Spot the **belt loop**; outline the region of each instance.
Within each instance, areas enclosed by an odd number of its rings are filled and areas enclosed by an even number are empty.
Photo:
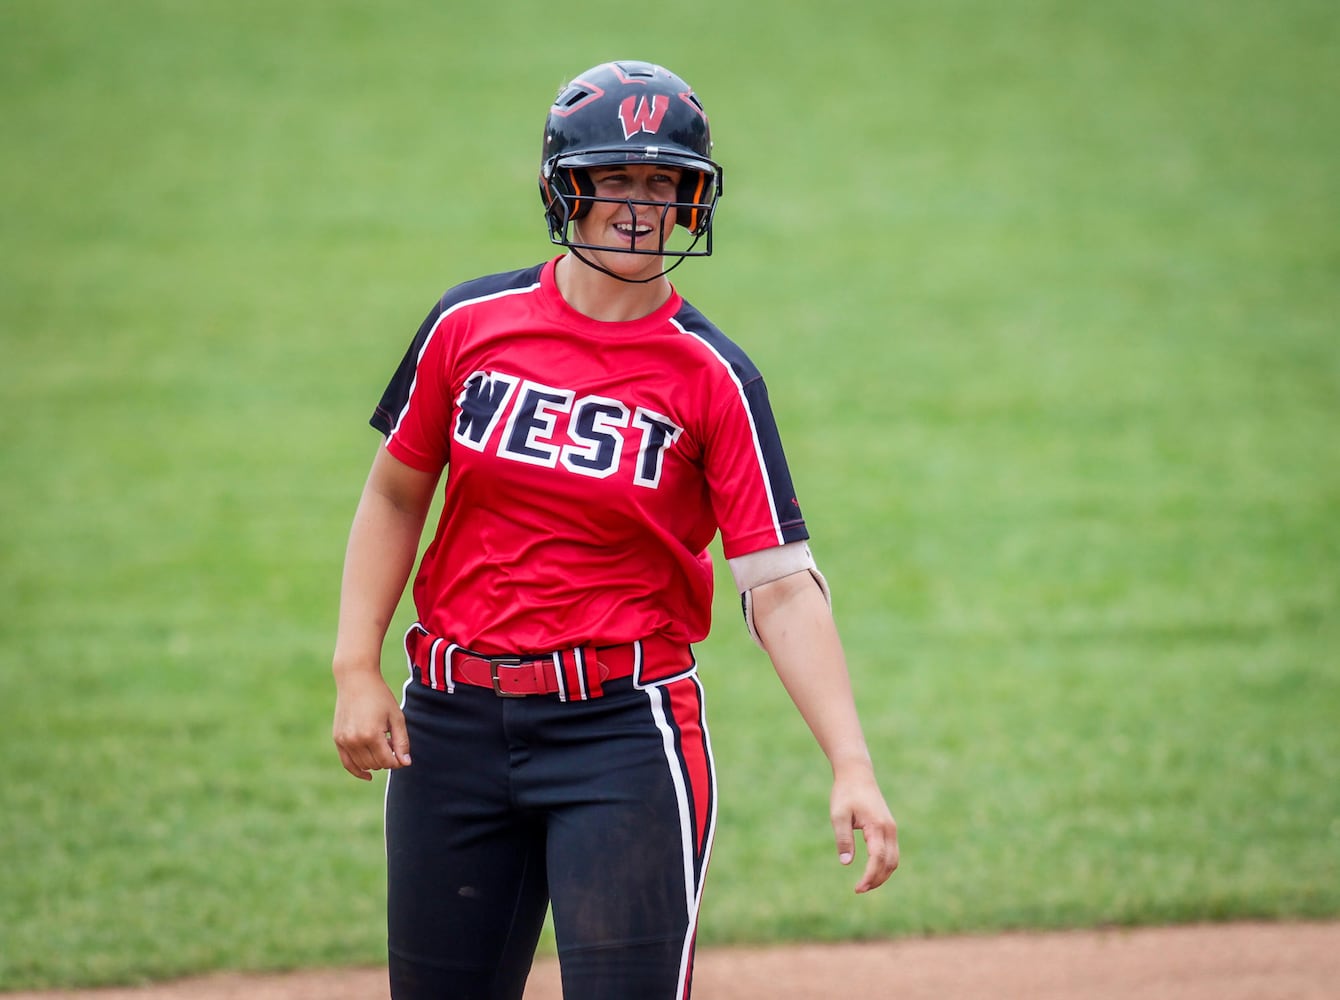
[[[420,683],[429,684],[429,678],[426,674],[421,655],[422,642],[429,635],[420,623],[416,621],[407,629],[403,638],[403,644],[407,659],[410,676],[415,677],[416,673]]]
[[[559,701],[568,701],[568,693],[575,697],[584,697],[581,690],[571,683],[576,680],[573,674],[568,673],[569,654],[572,650],[564,649],[555,651],[550,657],[553,662],[553,675],[559,683]]]
[[[407,660],[410,676],[414,678],[415,666],[415,648],[417,644],[417,640],[416,629],[420,629],[419,623],[415,622],[409,626],[403,636],[402,643]]]
[[[452,653],[460,647],[428,632],[419,622],[415,622],[406,631],[404,641],[411,677],[417,677],[418,681],[433,690],[454,693],[455,684],[452,676],[451,665]]]
[[[440,638],[435,638],[428,649],[427,656],[422,659],[421,671],[425,673],[424,681],[432,690],[442,690],[442,685],[439,679],[439,672],[438,651],[444,640]]]
[[[441,667],[445,684],[445,689],[448,694],[454,694],[455,684],[452,669],[452,662],[454,654],[460,647],[454,643],[449,643],[444,640],[438,640],[443,646],[441,660]]]
[[[603,696],[602,677],[602,669],[599,662],[597,651],[592,647],[584,647],[575,651],[583,677],[585,693],[587,698],[598,698]]]
[[[639,689],[694,670],[691,648],[654,637],[605,647],[586,645],[535,655],[492,656],[466,649],[449,639],[431,634],[417,621],[406,632],[404,640],[411,678],[434,690],[453,694],[458,683],[494,689],[495,693],[522,696],[529,694],[558,694],[562,702],[602,698],[604,679],[630,677]]]
[[[562,650],[553,654],[553,659],[560,686],[560,700],[588,700],[601,697],[603,693],[599,663],[595,648],[587,646]]]
[[[540,659],[532,662],[530,665],[534,673],[536,688],[539,691],[546,692],[550,690],[551,686],[548,674],[548,670],[552,664],[548,659]]]

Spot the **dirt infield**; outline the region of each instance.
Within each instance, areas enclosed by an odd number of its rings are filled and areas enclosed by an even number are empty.
[[[857,996],[871,1000],[986,1000],[1315,1000],[1340,997],[1340,923],[1204,925],[1151,929],[1001,935],[976,938],[901,939],[886,943],[705,950],[698,957],[694,995],[699,1000],[821,1000]],[[313,971],[273,976],[228,975],[166,983],[138,989],[0,994],[6,1000],[385,1000],[387,994],[383,969]],[[549,958],[536,964],[525,1000],[561,1000],[556,962]]]

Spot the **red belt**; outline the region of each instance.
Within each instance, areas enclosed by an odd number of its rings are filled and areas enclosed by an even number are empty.
[[[640,681],[659,681],[691,670],[695,663],[689,646],[656,637],[614,646],[585,646],[543,653],[492,656],[467,649],[429,633],[416,623],[405,635],[405,646],[417,680],[435,690],[452,691],[456,683],[492,689],[500,698],[558,694],[562,700],[585,700],[602,696],[605,680],[635,677]]]

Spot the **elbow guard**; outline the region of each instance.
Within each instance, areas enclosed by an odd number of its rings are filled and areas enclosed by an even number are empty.
[[[825,577],[818,569],[808,545],[803,542],[794,542],[733,559],[729,562],[741,599],[741,607],[747,630],[751,638],[760,648],[764,648],[754,620],[752,596],[753,588],[802,571],[807,571],[820,589],[830,610],[832,606],[831,591]]]

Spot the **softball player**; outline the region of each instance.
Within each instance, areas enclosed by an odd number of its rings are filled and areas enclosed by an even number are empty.
[[[898,863],[896,826],[877,784],[854,705],[846,665],[760,374],[743,352],[679,295],[665,275],[685,258],[710,254],[714,211],[723,185],[703,108],[687,83],[657,65],[621,61],[589,69],[560,92],[547,117],[539,181],[551,239],[565,251],[546,263],[457,285],[430,309],[370,421],[384,435],[350,530],[333,667],[337,688],[333,736],[345,769],[361,779],[386,768],[389,970],[395,999],[520,1000],[547,908],[551,905],[566,996],[586,1000],[677,1000],[690,994],[695,929],[717,812],[712,753],[693,645],[708,635],[713,577],[708,545],[718,532],[742,599],[745,618],[832,765],[831,819],[841,863],[853,861],[855,829],[862,830],[869,856],[857,892],[882,885]],[[400,701],[381,679],[381,645],[412,568],[431,499],[447,469],[442,515],[412,583],[418,619],[404,639],[410,674]]]

